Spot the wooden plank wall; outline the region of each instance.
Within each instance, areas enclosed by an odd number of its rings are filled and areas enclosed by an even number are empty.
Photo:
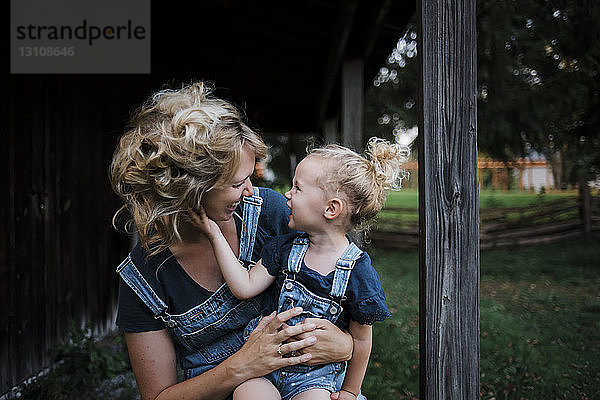
[[[479,399],[479,236],[478,213],[476,106],[477,100],[475,0],[419,0],[417,4],[419,27],[419,44],[421,111],[419,143],[420,329],[420,396],[422,400]]]
[[[127,76],[41,75],[12,75],[3,97],[2,110],[4,115],[1,152],[5,184],[2,189],[0,208],[0,290],[3,300],[0,304],[0,394],[48,364],[47,349],[67,337],[71,321],[81,324],[90,323],[98,334],[113,328],[117,281],[114,269],[129,247],[128,239],[111,229],[111,216],[118,206],[118,199],[111,191],[108,175],[108,164],[132,106],[143,98],[143,82],[138,77],[137,87]]]

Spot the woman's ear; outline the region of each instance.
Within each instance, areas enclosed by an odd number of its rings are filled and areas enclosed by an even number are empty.
[[[343,200],[339,198],[332,198],[327,202],[327,206],[324,212],[324,217],[327,219],[332,220],[339,217],[343,213],[345,208],[345,204]]]

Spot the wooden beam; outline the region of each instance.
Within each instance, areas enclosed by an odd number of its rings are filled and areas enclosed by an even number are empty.
[[[389,13],[395,0],[384,0],[383,3],[379,9],[375,20],[368,31],[368,35],[365,44],[363,55],[364,59],[368,60],[377,42],[378,37],[380,32]]]
[[[421,400],[446,399],[479,400],[479,227],[478,216],[476,106],[477,102],[476,55],[476,25],[475,0],[418,0],[419,45],[421,110],[419,144],[420,316],[420,396]]]
[[[338,122],[336,118],[330,118],[324,121],[323,128],[323,133],[324,139],[326,144],[338,143]]]
[[[357,151],[361,150],[362,146],[364,111],[364,64],[362,59],[345,61],[342,68],[342,141],[343,145]]]
[[[338,18],[335,36],[331,44],[329,54],[322,85],[320,92],[321,96],[319,100],[319,121],[323,121],[326,116],[329,101],[336,77],[340,69],[354,21],[356,10],[358,6],[358,0],[349,0],[342,2],[343,6]]]

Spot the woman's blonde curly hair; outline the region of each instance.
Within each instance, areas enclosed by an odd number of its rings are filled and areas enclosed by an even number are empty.
[[[153,254],[181,241],[181,224],[189,221],[188,210],[198,210],[204,193],[213,188],[229,182],[238,170],[244,145],[253,150],[257,158],[265,158],[266,146],[261,137],[246,125],[240,112],[230,103],[211,95],[212,87],[203,82],[197,82],[177,90],[167,89],[154,94],[134,113],[128,129],[121,138],[114,154],[110,168],[112,187],[125,203],[113,216],[114,227],[123,226],[128,234],[137,229],[142,245]],[[124,223],[118,223],[124,211],[130,212]]]
[[[407,161],[410,154],[410,147],[388,142],[382,139],[371,137],[368,142],[364,157],[345,147],[333,144],[311,150],[306,157],[321,157],[326,164],[318,181],[319,186],[329,195],[343,193],[347,200],[350,216],[350,223],[349,230],[358,231],[366,229],[368,222],[377,215],[384,205],[389,191],[400,189],[402,180],[406,178],[408,173],[402,166]]]

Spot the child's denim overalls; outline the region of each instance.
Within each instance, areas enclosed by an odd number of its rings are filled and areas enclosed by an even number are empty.
[[[305,286],[295,279],[300,270],[309,242],[307,236],[298,236],[294,241],[288,259],[287,268],[282,271],[286,277],[280,291],[278,312],[282,312],[297,306],[303,307],[303,314],[287,321],[288,325],[294,325],[305,318],[324,318],[335,323],[343,310],[342,303],[345,299],[345,293],[352,270],[357,259],[361,256],[362,252],[354,243],[350,243],[341,257],[337,260],[331,289],[327,299],[313,293]],[[320,388],[335,392],[340,390],[345,376],[346,362],[340,362],[311,367],[303,365],[297,365],[283,368],[268,374],[265,378],[272,382],[279,391],[283,400],[290,399],[299,393],[312,388]],[[252,331],[259,320],[255,319],[245,331],[245,337]]]
[[[128,256],[117,268],[117,272],[125,282],[153,312],[155,318],[163,320],[168,331],[179,349],[178,357],[186,379],[196,376],[214,367],[238,350],[244,342],[243,331],[250,320],[259,315],[261,307],[258,299],[251,299],[241,301],[234,297],[225,283],[206,301],[182,314],[175,315],[168,312],[168,307],[157,295]],[[239,259],[247,265],[251,264],[257,226],[263,200],[259,195],[258,188],[254,187],[254,196],[244,196],[243,201],[243,222],[240,239]]]

